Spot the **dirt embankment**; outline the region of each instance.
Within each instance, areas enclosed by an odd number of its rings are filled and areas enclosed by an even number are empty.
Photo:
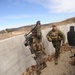
[[[1,40],[12,37],[12,36],[21,35],[19,34],[24,34],[30,31],[33,25],[29,25],[31,26],[25,26],[17,28],[6,29],[1,31],[0,32],[0,40]],[[59,25],[65,25],[73,23],[75,23],[75,17],[72,18],[71,18],[58,22],[51,23],[49,24],[43,24],[41,28],[43,29],[41,30],[45,29],[50,28],[48,27],[52,27],[50,26],[54,24]],[[35,25],[35,24],[34,23],[34,25]]]

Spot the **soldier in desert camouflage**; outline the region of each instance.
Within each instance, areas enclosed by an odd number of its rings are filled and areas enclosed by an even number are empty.
[[[37,26],[33,28],[31,32],[33,32],[28,36],[28,40],[27,38],[25,45],[26,46],[29,44],[26,42],[30,41],[29,42],[30,49],[32,54],[35,54],[34,58],[36,62],[37,66],[37,72],[36,70],[37,75],[40,75],[42,66],[43,66],[44,69],[46,66],[47,66],[44,60],[44,57],[46,54],[43,42],[42,41],[42,37],[41,28],[40,21],[37,21],[36,25]]]

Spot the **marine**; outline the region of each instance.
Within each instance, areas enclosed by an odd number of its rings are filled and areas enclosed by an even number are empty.
[[[32,30],[31,34],[27,37],[27,39],[25,43],[25,46],[28,46],[29,44],[31,53],[35,55],[34,59],[36,62],[37,66],[37,70],[36,71],[37,75],[40,75],[41,71],[41,69],[46,67],[47,66],[44,60],[44,57],[46,54],[43,42],[42,43],[42,38],[41,27],[40,29],[41,25],[40,27],[39,23],[40,25],[39,20],[36,24],[36,25]]]
[[[49,42],[52,42],[53,46],[55,49],[55,63],[57,66],[58,62],[58,58],[60,53],[60,49],[63,44],[64,46],[65,44],[65,37],[64,33],[60,30],[59,30],[55,24],[52,25],[52,30],[49,31],[46,36]],[[61,44],[62,44],[62,45],[61,45]]]

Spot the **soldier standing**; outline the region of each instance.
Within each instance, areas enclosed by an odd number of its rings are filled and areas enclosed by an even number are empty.
[[[49,42],[52,42],[53,46],[55,49],[55,62],[56,66],[58,63],[58,59],[60,52],[61,45],[61,41],[62,41],[62,45],[66,44],[65,43],[65,36],[63,32],[58,29],[56,25],[52,25],[52,30],[48,32],[48,34],[46,36]]]
[[[33,32],[27,37],[28,39],[26,41],[25,46],[29,45],[30,47],[31,53],[34,54],[35,54],[34,60],[35,60],[37,65],[35,66],[37,66],[37,70],[36,71],[37,75],[40,75],[42,66],[45,68],[47,66],[44,60],[44,57],[46,53],[45,50],[44,46],[42,42],[42,36],[40,30],[41,32],[40,25],[36,24],[36,27],[33,28],[31,32]],[[39,35],[38,33],[39,31]],[[37,21],[37,23],[38,23],[38,22]]]

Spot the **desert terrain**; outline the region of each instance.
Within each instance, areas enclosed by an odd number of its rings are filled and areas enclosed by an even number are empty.
[[[1,60],[3,63],[0,62],[0,67],[1,65],[0,71],[1,69],[1,75],[6,75],[4,74],[9,75],[13,75],[12,72],[14,72],[14,75],[21,75],[23,74],[21,73],[25,71],[24,67],[26,67],[24,59],[26,60],[26,57],[28,60],[27,56],[26,56],[29,49],[25,48],[23,44],[24,38],[23,40],[23,36],[21,37],[22,36],[18,37],[14,37],[15,36],[21,35],[27,33],[31,30],[32,26],[35,25],[34,23],[33,25],[25,26],[17,28],[6,29],[1,31],[0,32],[0,37],[1,43],[0,45],[2,46],[0,46],[2,50],[0,50],[1,52],[1,58],[2,58]],[[39,75],[75,75],[75,66],[70,64],[70,61],[73,60],[69,57],[72,56],[75,52],[75,47],[72,47],[67,44],[61,48],[61,53],[58,61],[58,65],[55,65],[54,62],[54,57],[51,57],[50,55],[50,59],[52,60],[45,62],[47,63],[47,67],[44,69],[43,69],[41,74]],[[40,26],[42,26],[42,30],[45,30],[51,27],[51,25],[56,24],[58,26],[66,25],[74,23],[72,24],[75,24],[75,17],[72,17],[74,18],[70,18],[59,22],[49,23],[51,24],[44,24]],[[7,38],[11,38],[12,39],[7,39]],[[4,40],[6,41],[1,41]],[[14,62],[11,61],[13,60]],[[6,63],[4,62],[7,61]],[[13,36],[14,38],[12,38]],[[52,47],[51,49],[53,49]],[[10,56],[11,54],[11,58]],[[22,72],[21,70],[22,68]],[[34,73],[33,75],[35,75]],[[6,39],[8,40],[5,40]]]
[[[30,25],[17,28],[9,28],[11,29],[8,28],[4,30],[1,30],[0,33],[0,40],[1,40],[12,37],[13,36],[15,36],[27,33],[31,30],[32,26],[35,25],[35,24],[31,25]],[[71,18],[58,22],[51,23],[47,24],[42,24],[44,25],[41,24],[42,31],[43,30],[51,27],[51,25],[56,24],[58,26],[70,24],[75,23],[75,17],[72,18]]]

